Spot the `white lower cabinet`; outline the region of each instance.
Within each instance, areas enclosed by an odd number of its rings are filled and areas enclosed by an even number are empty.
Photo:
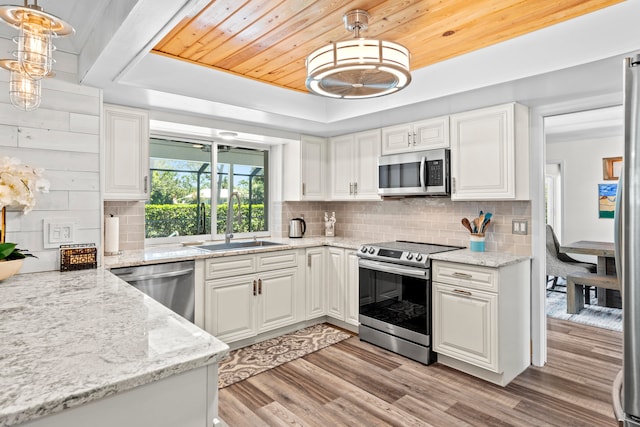
[[[345,250],[346,269],[345,273],[346,281],[346,300],[345,321],[349,324],[356,326],[359,326],[359,271],[357,251],[353,250]]]
[[[328,247],[326,284],[327,290],[327,315],[342,321],[345,321],[345,281],[344,266],[345,262],[344,255],[344,250],[339,248]]]
[[[210,279],[205,282],[205,329],[219,339],[228,343],[252,337],[258,334],[295,323],[303,319],[304,306],[301,304],[304,293],[304,276],[298,266],[298,251],[279,251],[266,254],[247,255],[213,258],[206,262],[205,278]]]
[[[306,249],[306,265],[305,276],[306,282],[305,286],[306,290],[306,319],[308,320],[326,315],[326,296],[325,287],[326,269],[325,265],[326,251],[325,246]]]
[[[359,325],[358,317],[359,307],[359,275],[357,251],[353,250],[330,247],[327,250],[326,286],[327,292],[327,315],[331,318],[342,321],[355,326]]]
[[[437,353],[439,362],[503,386],[507,384],[530,365],[530,264],[528,260],[496,268],[433,260],[432,265],[433,291],[433,349]]]

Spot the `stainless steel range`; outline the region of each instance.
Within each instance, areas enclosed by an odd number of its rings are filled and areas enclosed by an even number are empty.
[[[362,245],[359,249],[359,335],[361,339],[428,365],[436,360],[431,348],[431,297],[430,256],[435,253],[460,249],[460,247],[404,241],[388,242]]]

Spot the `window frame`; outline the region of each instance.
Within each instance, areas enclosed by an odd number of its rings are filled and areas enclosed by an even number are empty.
[[[216,242],[225,239],[224,233],[218,235],[216,223],[217,217],[213,213],[217,213],[218,200],[217,185],[218,145],[226,145],[234,147],[256,149],[267,152],[264,173],[267,203],[265,207],[266,219],[265,223],[267,230],[258,232],[234,233],[234,239],[251,238],[255,237],[262,238],[271,236],[271,213],[273,209],[272,191],[270,187],[272,181],[271,170],[271,164],[272,146],[268,144],[259,144],[243,141],[217,141],[207,138],[199,138],[183,134],[158,132],[151,131],[149,139],[168,139],[181,142],[207,145],[211,145],[211,194],[212,200],[211,204],[212,214],[209,218],[211,229],[211,234],[205,234],[184,236],[144,238],[145,246],[151,246],[181,243],[187,245],[193,245],[211,241]],[[144,219],[146,223],[146,213]]]

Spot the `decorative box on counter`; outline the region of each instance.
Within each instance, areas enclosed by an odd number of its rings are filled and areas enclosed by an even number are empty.
[[[71,245],[60,245],[60,271],[62,272],[97,268],[97,250],[95,244],[75,244]]]

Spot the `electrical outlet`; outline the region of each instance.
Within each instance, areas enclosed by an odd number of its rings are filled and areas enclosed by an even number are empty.
[[[512,234],[527,235],[528,233],[528,221],[523,219],[519,220],[512,220]]]

